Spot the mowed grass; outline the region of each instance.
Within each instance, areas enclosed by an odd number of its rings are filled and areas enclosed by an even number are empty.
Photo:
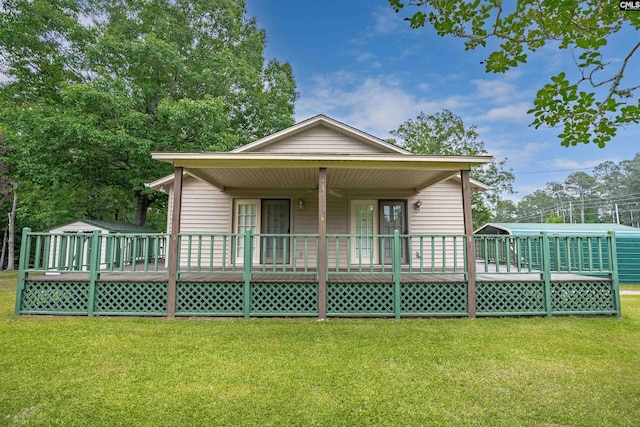
[[[258,319],[244,320],[109,318],[83,318],[13,315],[16,275],[4,274],[0,276],[0,425],[19,426],[85,425],[90,426],[181,426],[185,425],[274,426],[416,426],[420,425],[477,426],[631,426],[640,424],[640,296],[623,296],[623,318],[549,318],[461,319],[357,320],[333,319],[322,323],[312,319]]]

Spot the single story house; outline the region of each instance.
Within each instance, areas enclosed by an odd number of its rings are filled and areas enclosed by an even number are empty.
[[[397,229],[403,234],[465,234],[461,170],[489,162],[491,157],[450,157],[418,156],[394,145],[324,116],[317,116],[276,134],[226,153],[155,153],[154,158],[182,166],[181,201],[179,228],[181,233],[241,233],[296,235],[319,233],[319,217],[323,214],[327,234],[390,235]],[[346,243],[336,249],[336,241],[329,239],[329,262],[344,267],[351,261],[361,258],[368,262],[390,264],[392,259],[388,237],[351,238],[349,255]],[[261,239],[263,244],[255,244],[252,263],[257,264],[304,262],[300,253],[293,253],[291,237]],[[175,203],[175,175],[171,174],[147,185],[152,188],[169,194],[168,224],[167,233],[177,224],[172,221]],[[417,240],[412,248],[403,245],[401,259],[404,264],[420,257]],[[209,259],[207,249],[202,247],[205,267],[211,260],[216,268],[231,260],[218,254]],[[487,190],[487,185],[466,176],[470,192]],[[318,192],[321,174],[325,191],[324,207],[319,206]],[[317,251],[314,246],[307,251],[307,262],[316,263]],[[242,264],[241,250],[243,242],[238,241],[235,255],[237,263]],[[187,263],[187,247],[183,245],[180,260]],[[457,252],[462,257],[461,246]]]
[[[46,297],[59,290],[62,282],[29,277],[29,273],[43,271],[41,264],[25,269],[19,283],[16,312],[103,315],[216,316],[316,316],[322,319],[332,316],[469,316],[483,315],[619,314],[617,283],[610,269],[601,268],[607,278],[589,279],[570,271],[559,277],[546,265],[506,276],[482,267],[476,272],[471,211],[471,193],[488,188],[469,177],[470,168],[490,163],[491,156],[420,156],[327,116],[319,115],[227,153],[152,153],[153,159],[172,164],[174,172],[147,185],[169,195],[168,229],[151,240],[168,239],[166,264],[147,258],[124,270],[100,269],[96,258],[88,276],[67,276],[64,284],[74,296],[64,303]],[[32,245],[46,245],[50,237],[24,229],[23,238]],[[587,305],[582,295],[598,296]],[[28,265],[28,250],[22,265]],[[99,249],[99,235],[93,243]]]

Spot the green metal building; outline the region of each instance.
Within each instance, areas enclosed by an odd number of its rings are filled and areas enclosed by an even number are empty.
[[[599,244],[599,237],[605,236],[610,232],[615,232],[619,280],[619,284],[640,284],[640,229],[628,226],[608,223],[588,224],[525,223],[489,223],[475,231],[475,234],[488,235],[507,235],[518,237],[540,236],[543,232],[550,236],[556,235],[581,237],[584,242],[586,238],[592,238],[595,244],[590,243],[589,248],[593,251],[599,250],[606,251],[606,246]],[[555,258],[560,262],[566,262],[563,258],[564,248],[556,247],[557,258],[552,255],[552,263]],[[521,253],[532,248],[520,248]],[[531,258],[536,259],[537,254],[533,253]],[[588,251],[585,251],[583,256],[588,257]],[[496,256],[494,251],[489,256]]]

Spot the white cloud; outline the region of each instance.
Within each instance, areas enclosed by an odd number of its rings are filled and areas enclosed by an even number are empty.
[[[553,162],[553,166],[559,169],[586,169],[594,167],[606,161],[611,160],[616,162],[619,160],[611,159],[582,160],[578,161],[571,159],[556,158]]]
[[[376,57],[376,56],[369,52],[362,52],[357,54],[356,55],[356,59],[358,62],[362,62],[370,60]]]
[[[524,102],[521,102],[513,104],[509,104],[499,107],[492,108],[485,113],[477,117],[476,120],[481,121],[498,122],[527,123],[531,121],[527,114],[527,112],[530,108],[529,104]]]
[[[373,32],[378,35],[387,35],[396,31],[400,25],[401,19],[393,10],[393,9],[387,6],[380,6],[375,8],[372,14],[375,22],[374,23]]]
[[[537,142],[529,142],[521,144],[516,143],[512,140],[508,140],[498,141],[492,140],[486,144],[489,152],[497,159],[508,158],[508,166],[519,170],[519,165],[526,166],[531,166],[531,159],[535,158],[538,153],[548,150],[551,146],[551,143]]]
[[[470,82],[475,85],[475,92],[471,95],[484,100],[488,100],[492,103],[499,103],[508,102],[514,98],[518,93],[517,86],[503,79],[485,80],[487,79],[475,79]]]
[[[475,90],[468,94],[439,97],[434,94],[437,88],[427,83],[421,83],[415,88],[407,88],[403,86],[403,81],[393,75],[380,75],[373,77],[364,77],[352,72],[341,71],[330,74],[314,76],[312,85],[300,88],[301,96],[297,105],[297,118],[305,118],[321,113],[333,116],[375,135],[386,137],[389,130],[394,129],[409,118],[416,117],[421,111],[428,114],[448,109],[463,117],[467,125],[476,124],[486,128],[486,123],[525,123],[529,121],[526,112],[529,107],[527,103],[521,100],[515,85],[506,79],[486,80],[473,80]],[[369,55],[362,54],[363,61],[369,59]]]
[[[301,97],[297,105],[297,119],[303,119],[321,113],[329,115],[382,138],[387,137],[390,130],[394,129],[409,118],[414,117],[421,111],[432,113],[443,108],[442,104],[417,97],[400,87],[400,81],[390,76],[379,76],[360,79],[352,73],[339,72],[326,76],[315,76],[314,85],[307,91],[301,88]]]

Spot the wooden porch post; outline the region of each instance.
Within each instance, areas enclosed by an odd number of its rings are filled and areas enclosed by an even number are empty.
[[[181,218],[183,167],[174,167],[174,175],[173,198],[171,229],[169,248],[168,277],[167,310],[167,318],[175,318],[176,300],[176,290],[178,263],[178,248]]]
[[[318,195],[319,199],[318,218],[319,219],[318,226],[319,239],[318,250],[318,303],[319,319],[326,320],[326,274],[327,270],[326,253],[326,188],[327,184],[326,179],[326,168],[319,168],[319,184]]]
[[[464,228],[466,243],[467,286],[468,317],[472,319],[476,317],[476,291],[475,274],[476,270],[475,259],[475,249],[472,219],[471,193],[468,170],[460,170],[461,178],[462,196],[463,206]]]

